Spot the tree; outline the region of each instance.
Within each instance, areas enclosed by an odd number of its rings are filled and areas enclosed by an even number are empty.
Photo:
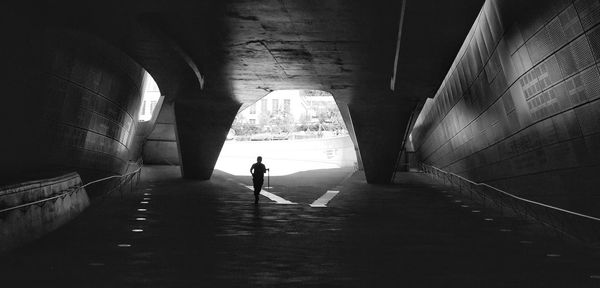
[[[232,128],[235,132],[236,135],[240,136],[244,136],[251,135],[257,133],[259,129],[257,125],[248,123],[245,118],[243,114],[238,114],[234,120],[232,124]]]

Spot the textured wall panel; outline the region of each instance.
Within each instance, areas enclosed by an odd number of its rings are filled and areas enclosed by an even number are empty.
[[[565,77],[567,77],[594,63],[594,59],[590,47],[589,48],[587,37],[583,36],[577,39],[556,53],[556,56],[563,75]]]
[[[579,0],[574,3],[578,13],[581,20],[582,25],[585,30],[595,25],[600,22],[600,1],[596,0]]]
[[[598,26],[588,31],[587,36],[589,40],[591,48],[595,57],[596,61],[600,60],[600,26]]]
[[[482,63],[483,66],[487,60],[489,56],[489,52],[487,47],[486,46],[482,32],[481,27],[484,25],[479,25],[475,32],[474,38],[473,38],[475,43],[477,43],[477,47],[479,51],[480,63]]]
[[[566,10],[561,13],[558,18],[562,27],[565,36],[567,41],[569,41],[575,37],[583,32],[583,29],[579,20],[576,10],[573,6],[569,6]]]
[[[494,45],[498,43],[501,38],[503,33],[503,29],[502,24],[499,17],[496,5],[492,2],[487,2],[484,6],[484,12],[486,15],[490,29],[491,38],[493,39]]]
[[[482,38],[486,48],[486,54],[484,55],[491,55],[493,51],[495,48],[496,44],[493,38],[491,29],[488,22],[486,13],[482,13],[484,14],[481,14],[481,23],[480,27],[481,27],[480,33],[481,33],[483,37]]]
[[[483,66],[477,42],[477,41],[472,40],[470,46],[470,53],[465,54],[467,55],[465,56],[469,58],[469,65],[470,63],[469,69],[470,67],[471,74],[475,78],[477,78],[478,73],[479,75],[480,70]]]
[[[575,179],[568,176],[586,166],[597,170],[600,165],[600,100],[600,75],[597,64],[600,57],[600,26],[594,26],[599,21],[600,7],[598,1],[543,1],[539,0],[515,2],[505,6],[500,0],[488,0],[483,8],[484,17],[480,15],[474,25],[474,37],[465,39],[466,53],[456,56],[462,59],[464,69],[453,67],[439,91],[449,91],[448,101],[440,92],[428,105],[434,109],[423,109],[417,120],[412,138],[418,156],[422,161],[478,181],[495,183],[510,191],[532,196],[553,203],[567,203],[570,209],[573,203],[587,203],[582,209],[596,208],[595,216],[600,215],[600,195],[594,192],[600,184],[600,179],[591,173],[584,173]],[[572,193],[568,189],[574,181],[582,181],[588,184],[578,186],[585,190]],[[507,32],[497,40],[494,35],[499,22]],[[456,79],[473,75],[474,81]],[[548,186],[535,181],[547,181],[556,184]],[[523,189],[514,185],[525,185],[528,189]],[[435,109],[442,102],[442,110]],[[590,199],[580,199],[582,194]],[[597,201],[590,204],[587,200]]]
[[[577,108],[575,111],[578,120],[581,127],[582,133],[585,135],[591,135],[596,133],[600,133],[600,115],[598,115],[598,111],[600,111],[600,101],[596,101]]]
[[[534,64],[538,62],[548,55],[553,48],[554,44],[547,29],[543,28],[530,39],[530,40],[526,42],[526,46],[532,61]]]
[[[122,173],[129,159],[129,147],[135,127],[141,94],[140,90],[143,74],[142,68],[120,52],[99,40],[88,35],[59,30],[48,30],[46,37],[45,57],[47,61],[43,67],[46,71],[45,88],[46,96],[43,101],[46,139],[45,156],[41,161],[39,169],[58,169],[77,170],[86,181],[101,176]]]
[[[559,47],[563,45],[563,44],[567,42],[566,36],[560,21],[558,18],[550,22],[547,27],[548,32],[550,39],[552,43],[552,47]]]

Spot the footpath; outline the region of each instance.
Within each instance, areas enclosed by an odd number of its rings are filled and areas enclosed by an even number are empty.
[[[271,188],[265,189],[260,205],[254,205],[250,178],[215,171],[211,181],[192,181],[179,178],[179,168],[172,166],[144,166],[141,183],[134,192],[116,193],[102,201],[98,201],[73,222],[37,241],[0,257],[0,282],[8,287],[600,287],[600,258],[592,252],[543,234],[531,233],[529,224],[504,217],[461,198],[448,187],[421,173],[402,173],[399,185],[367,185],[362,173],[344,169],[331,169],[302,172],[286,176],[271,177]]]

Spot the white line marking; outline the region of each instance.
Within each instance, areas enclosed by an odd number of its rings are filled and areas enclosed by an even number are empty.
[[[261,190],[260,195],[262,195],[266,197],[275,202],[277,203],[275,204],[280,204],[293,205],[298,204],[293,202],[292,202],[281,197],[271,193],[264,190]],[[254,190],[253,186],[244,186],[253,191],[255,191]]]
[[[309,205],[312,207],[326,207],[326,204],[332,199],[339,193],[339,191],[329,190],[326,193],[316,200],[311,204]]]

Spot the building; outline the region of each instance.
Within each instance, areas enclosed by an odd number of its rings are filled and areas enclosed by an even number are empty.
[[[339,113],[332,95],[324,91],[312,90],[278,90],[267,95],[239,113],[238,118],[241,114],[240,121],[243,123],[263,125],[268,123],[268,120],[274,117],[290,117],[291,122],[297,124],[311,122],[318,122],[318,115],[325,114]]]
[[[157,84],[154,80],[150,75],[146,72],[143,87],[143,95],[142,102],[140,107],[139,116],[139,121],[147,121],[151,119],[154,110],[158,102],[160,95],[160,91]]]

